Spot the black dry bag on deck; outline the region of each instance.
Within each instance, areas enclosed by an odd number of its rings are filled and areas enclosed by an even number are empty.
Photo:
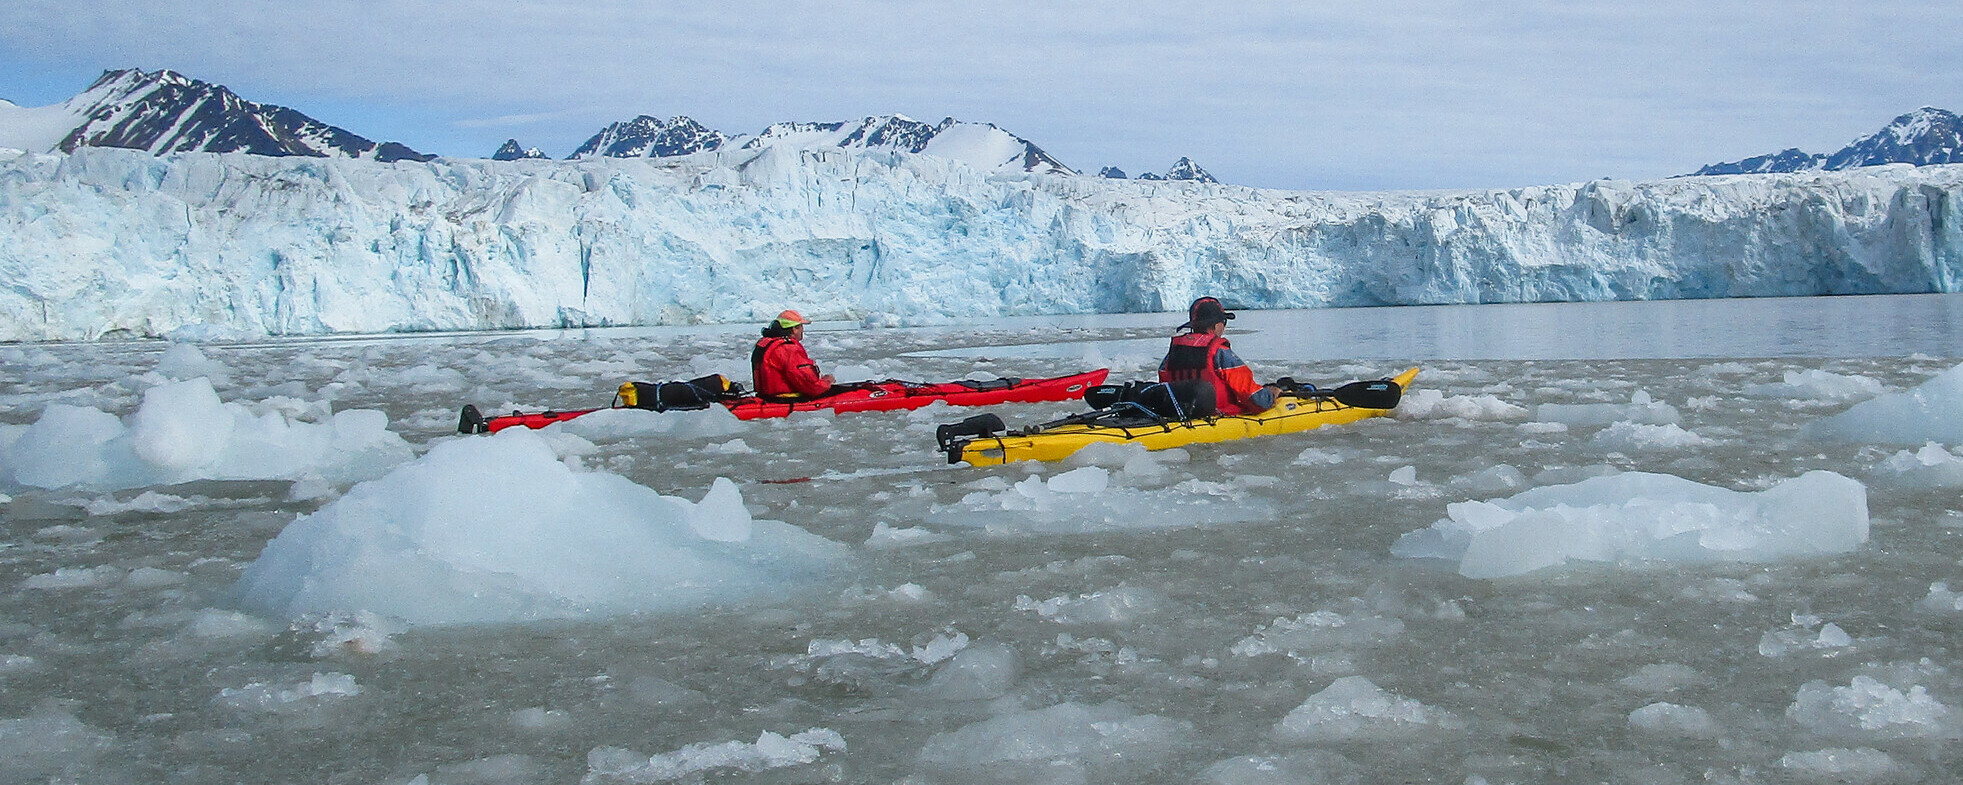
[[[651,383],[645,382],[627,382],[622,384],[616,396],[616,407],[635,408],[657,411],[705,409],[718,401],[739,397],[743,394],[743,387],[718,373],[692,380]]]

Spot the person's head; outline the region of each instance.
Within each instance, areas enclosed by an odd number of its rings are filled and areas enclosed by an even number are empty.
[[[785,310],[764,327],[764,335],[768,337],[789,337],[795,339],[801,339],[804,327],[809,321],[796,310]]]
[[[1198,332],[1224,332],[1225,323],[1235,318],[1235,314],[1226,310],[1224,306],[1217,298],[1208,296],[1196,299],[1189,307],[1189,318],[1187,323],[1180,326]]]

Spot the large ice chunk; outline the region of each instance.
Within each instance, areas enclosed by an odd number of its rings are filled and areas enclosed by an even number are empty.
[[[1847,687],[1835,687],[1824,681],[1811,681],[1802,686],[1786,712],[1787,717],[1817,734],[1830,737],[1869,740],[1936,738],[1955,738],[1958,732],[1953,710],[1933,697],[1923,685],[1911,685],[1906,691],[1869,676],[1854,676]]]
[[[1865,487],[1859,482],[1829,471],[1812,471],[1757,493],[1736,491],[1701,484],[1670,475],[1632,472],[1592,478],[1570,485],[1542,486],[1505,499],[1448,504],[1448,517],[1401,537],[1391,550],[1396,556],[1458,560],[1460,574],[1480,579],[1520,575],[1575,560],[1597,562],[1639,560],[1760,562],[1849,552],[1867,540],[1869,525]]]
[[[109,490],[204,479],[239,480],[320,478],[332,482],[350,482],[377,476],[414,456],[408,443],[388,428],[388,416],[379,410],[343,410],[320,422],[308,422],[274,406],[260,412],[247,404],[221,401],[206,377],[155,385],[144,392],[141,405],[127,422],[93,408],[54,404],[43,410],[41,417],[0,450],[0,483],[49,488],[73,486]]]
[[[1879,396],[1855,405],[1844,412],[1812,422],[1801,433],[1812,438],[1829,441],[1894,444],[1912,446],[1934,441],[1949,444],[1963,444],[1963,396],[1963,364],[1959,364],[1912,389]]]
[[[346,496],[289,525],[245,572],[238,587],[246,603],[277,614],[369,610],[416,623],[496,622],[648,611],[675,611],[771,591],[820,571],[847,549],[785,523],[750,519],[734,486],[720,480],[700,504],[662,495],[613,473],[575,470],[557,458],[543,437],[526,429],[508,429],[490,438],[451,439],[380,479],[356,485]]]

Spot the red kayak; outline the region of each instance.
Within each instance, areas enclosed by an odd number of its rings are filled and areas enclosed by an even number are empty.
[[[1033,379],[963,380],[935,383],[890,380],[836,385],[833,393],[819,398],[787,401],[744,394],[715,400],[741,420],[784,417],[800,411],[828,410],[842,412],[915,410],[940,400],[955,406],[984,406],[997,404],[1062,401],[1082,398],[1084,391],[1105,381],[1109,370],[1102,369],[1055,378]],[[484,417],[475,406],[464,406],[458,429],[465,434],[495,432],[513,426],[539,428],[611,408],[693,409],[707,406],[641,407],[626,405],[617,397],[614,406],[579,410],[524,413]]]

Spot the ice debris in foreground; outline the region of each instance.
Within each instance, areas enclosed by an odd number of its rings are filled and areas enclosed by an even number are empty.
[[[1826,441],[1915,445],[1933,441],[1948,444],[1963,444],[1963,396],[1963,364],[1959,364],[1912,389],[1878,396],[1853,406],[1844,412],[1816,421],[1805,428],[1803,433],[1809,437]]]
[[[812,728],[789,737],[765,730],[753,744],[737,741],[692,744],[671,752],[647,756],[625,749],[610,747],[595,748],[588,753],[589,773],[580,781],[585,785],[604,783],[651,783],[700,778],[710,772],[755,772],[813,763],[827,751],[842,752],[847,749],[846,740],[837,732],[827,728]]]
[[[700,503],[662,495],[614,473],[577,470],[556,456],[544,437],[516,427],[493,436],[451,439],[379,479],[354,486],[345,496],[287,526],[243,574],[239,594],[251,606],[286,615],[367,610],[419,624],[500,622],[637,612],[677,611],[768,592],[821,571],[849,549],[782,522],[752,519],[733,483],[719,478]]]
[[[1600,562],[1635,560],[1759,562],[1849,552],[1867,540],[1869,528],[1866,491],[1862,483],[1832,472],[1813,471],[1756,493],[1726,490],[1670,475],[1634,472],[1591,478],[1574,484],[1537,487],[1505,499],[1447,504],[1447,516],[1426,529],[1405,533],[1391,549],[1394,556],[1457,560],[1460,574],[1478,579],[1520,575],[1574,560]]]
[[[102,491],[186,482],[200,479],[243,480],[316,478],[338,483],[373,478],[414,456],[409,444],[389,429],[386,413],[369,409],[343,410],[320,422],[308,422],[274,406],[222,402],[207,377],[154,385],[143,393],[141,406],[127,421],[95,408],[51,403],[31,426],[0,425],[0,488],[11,485],[50,488],[74,486]]]

